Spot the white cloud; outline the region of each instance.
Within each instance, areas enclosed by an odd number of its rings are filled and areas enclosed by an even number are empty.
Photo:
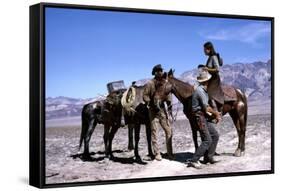
[[[204,33],[199,34],[207,39],[212,40],[217,40],[226,41],[231,40],[238,41],[251,44],[254,45],[259,45],[259,39],[266,36],[270,34],[271,30],[271,27],[269,23],[265,22],[255,22],[257,23],[247,24],[249,25],[231,27],[214,31],[213,30],[209,31],[208,30],[208,34]]]

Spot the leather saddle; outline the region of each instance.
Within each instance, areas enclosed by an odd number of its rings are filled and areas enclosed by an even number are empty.
[[[224,96],[224,100],[225,102],[232,101],[237,101],[237,97],[238,99],[236,91],[234,87],[229,85],[221,85],[223,92]]]

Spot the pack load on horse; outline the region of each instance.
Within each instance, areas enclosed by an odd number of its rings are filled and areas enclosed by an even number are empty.
[[[82,129],[80,138],[79,149],[81,148],[83,141],[84,143],[84,147],[83,158],[91,160],[91,157],[89,151],[89,143],[93,132],[95,128],[98,123],[104,125],[104,136],[103,136],[105,147],[105,154],[113,159],[114,159],[112,152],[112,141],[117,131],[121,125],[121,119],[123,114],[128,128],[128,135],[129,139],[128,148],[130,150],[134,149],[136,161],[141,161],[138,151],[138,145],[140,132],[140,128],[141,124],[146,124],[146,129],[148,145],[148,150],[149,156],[152,156],[150,134],[150,125],[148,122],[148,113],[147,109],[144,105],[142,98],[143,87],[137,87],[133,85],[129,88],[127,90],[122,80],[120,81],[111,82],[107,84],[107,88],[109,93],[103,101],[89,103],[85,105],[82,110]],[[135,132],[135,148],[133,142],[133,129]],[[135,112],[128,112],[128,110],[133,111]]]
[[[126,89],[123,81],[117,81],[115,82],[111,82],[107,84],[108,94],[103,100],[95,101],[84,105],[81,114],[82,126],[79,144],[79,151],[82,146],[82,143],[84,143],[84,147],[83,158],[87,160],[88,159],[90,160],[91,158],[89,150],[89,143],[93,132],[97,124],[104,124],[104,137],[105,151],[107,151],[108,144],[109,131],[111,126],[115,126],[120,124],[122,107],[119,103],[123,93]]]
[[[123,80],[118,80],[120,81],[116,81],[107,83],[107,85],[108,93],[110,94],[114,92],[122,92],[126,91],[127,88],[126,87]]]

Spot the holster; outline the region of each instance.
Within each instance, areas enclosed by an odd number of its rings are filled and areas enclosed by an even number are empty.
[[[200,129],[206,128],[206,124],[205,121],[206,123],[206,118],[204,113],[200,111],[196,112],[192,112],[192,115],[199,130]]]

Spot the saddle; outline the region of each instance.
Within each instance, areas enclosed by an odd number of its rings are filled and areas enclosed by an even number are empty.
[[[237,94],[235,88],[229,85],[221,85],[223,92],[224,96],[224,100],[225,102],[232,101],[237,101],[237,97],[238,99]]]
[[[136,95],[136,89],[132,86],[126,90],[123,94],[121,100],[121,104],[124,109],[124,110],[126,113],[130,113],[135,111],[133,107],[134,101],[135,103]]]

